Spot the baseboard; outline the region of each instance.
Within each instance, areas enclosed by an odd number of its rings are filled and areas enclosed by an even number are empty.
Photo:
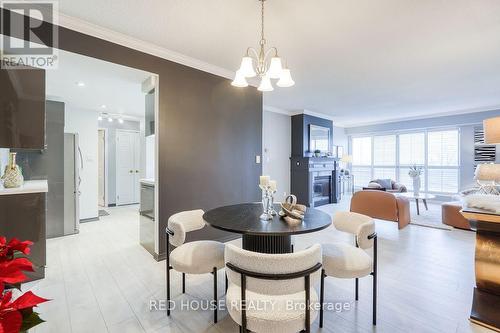
[[[108,204],[108,207],[116,207],[116,203],[110,203],[112,204]]]
[[[80,219],[80,223],[85,223],[89,222],[100,221],[100,218],[99,217],[96,217],[92,218]]]

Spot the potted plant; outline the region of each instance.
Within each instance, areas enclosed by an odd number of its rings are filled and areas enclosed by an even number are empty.
[[[317,150],[314,150],[314,156],[317,157],[321,157],[321,151],[319,149],[315,149]]]
[[[14,299],[12,289],[16,289],[20,290],[22,282],[26,281],[27,278],[24,272],[28,271],[33,272],[33,264],[24,256],[30,253],[30,247],[33,243],[29,241],[22,242],[15,238],[11,239],[8,243],[5,237],[0,237],[0,332],[7,332],[11,333],[24,332],[37,325],[43,322],[38,313],[32,310],[39,304],[49,300],[36,296],[33,292],[29,291],[21,295]]]

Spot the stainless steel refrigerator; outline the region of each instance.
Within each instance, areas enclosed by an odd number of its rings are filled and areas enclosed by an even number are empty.
[[[64,235],[68,235],[78,233],[79,229],[79,205],[80,187],[81,179],[79,173],[81,168],[83,170],[83,161],[79,145],[79,141],[78,134],[72,133],[64,133]]]

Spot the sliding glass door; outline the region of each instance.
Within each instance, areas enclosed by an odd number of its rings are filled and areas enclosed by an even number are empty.
[[[457,128],[447,130],[427,130],[402,133],[351,137],[353,161],[352,172],[355,177],[355,186],[360,187],[366,187],[371,179],[393,179],[405,185],[411,191],[413,187],[412,179],[408,174],[409,168],[414,165],[423,167],[422,184],[422,190],[434,193],[457,193],[459,189],[459,132]]]

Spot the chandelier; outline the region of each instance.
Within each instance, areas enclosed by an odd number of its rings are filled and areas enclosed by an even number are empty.
[[[272,91],[274,90],[271,79],[278,79],[276,85],[280,87],[291,87],[296,83],[292,80],[290,69],[283,67],[281,59],[278,55],[278,51],[276,47],[272,47],[266,51],[266,40],[264,36],[264,2],[267,0],[259,0],[261,3],[261,35],[259,51],[251,47],[247,48],[246,54],[242,59],[240,68],[236,73],[234,80],[231,84],[236,87],[247,87],[248,83],[246,79],[254,77],[258,75],[260,78],[260,84],[257,89],[260,91]]]

